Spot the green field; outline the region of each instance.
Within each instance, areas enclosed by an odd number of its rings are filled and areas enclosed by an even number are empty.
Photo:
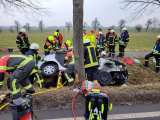
[[[130,33],[130,40],[129,44],[127,48],[128,51],[150,51],[153,47],[155,43],[157,35],[158,35],[158,33],[154,33],[148,32],[150,33]]]
[[[156,37],[158,34],[159,33],[154,33],[148,32],[150,33],[146,33],[142,32],[144,33],[130,33],[130,40],[129,44],[127,48],[127,51],[150,51],[155,43]],[[16,37],[16,33],[5,32],[1,32],[3,33],[0,33],[0,48],[16,48],[16,42],[15,44]],[[41,48],[42,51],[43,49],[43,47],[44,41],[48,34],[51,34],[46,32],[44,33],[32,32],[34,33],[29,33],[29,38],[31,42],[36,42],[40,44]],[[64,34],[64,38],[67,39],[71,39],[72,37],[71,33],[64,32],[66,33],[62,33]]]

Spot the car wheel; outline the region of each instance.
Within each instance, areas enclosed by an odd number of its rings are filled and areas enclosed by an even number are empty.
[[[110,85],[112,82],[112,78],[111,74],[105,71],[98,71],[97,75],[99,75],[97,77],[99,78],[97,78],[101,86],[103,86]]]
[[[46,63],[48,64],[43,64],[41,68],[41,72],[44,77],[51,77],[57,74],[58,70],[59,72],[58,65],[55,63]]]
[[[115,81],[115,85],[119,85],[117,86],[122,85],[125,83],[126,83],[126,82],[128,79],[128,75],[122,72],[120,73],[114,73],[113,80]]]

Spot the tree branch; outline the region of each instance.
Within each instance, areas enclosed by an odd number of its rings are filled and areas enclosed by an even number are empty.
[[[19,9],[21,8],[24,9],[29,9],[27,8],[32,9],[38,11],[41,9],[45,9],[43,8],[42,8],[37,4],[34,2],[33,4],[33,1],[29,0],[0,0],[0,4],[5,8],[7,7],[5,6],[10,6],[10,5],[15,7]]]
[[[124,2],[125,4],[124,8],[136,8],[134,10],[136,15],[135,18],[138,16],[139,16],[143,15],[145,11],[147,11],[148,8],[151,8],[152,10],[151,6],[158,7],[160,7],[160,0],[123,0],[123,4]]]
[[[142,0],[125,0],[123,1],[129,4],[134,3],[138,3],[151,4],[160,6],[160,0],[150,0],[146,1]]]

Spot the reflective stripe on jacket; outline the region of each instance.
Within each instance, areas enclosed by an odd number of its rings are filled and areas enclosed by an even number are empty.
[[[88,46],[83,46],[85,47],[84,50],[84,56],[85,60],[84,58],[85,63],[84,61],[85,67],[85,68],[94,67],[94,66],[98,66],[98,61],[96,52],[96,48],[94,46],[90,45]]]

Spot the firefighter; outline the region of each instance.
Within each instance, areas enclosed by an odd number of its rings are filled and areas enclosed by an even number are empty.
[[[50,35],[46,38],[44,48],[45,55],[51,54],[50,53],[50,52],[52,49],[54,49],[52,50],[57,49],[57,42],[56,38],[52,35]]]
[[[109,34],[110,34],[112,29],[110,28],[109,27],[105,37],[108,38]]]
[[[31,94],[35,92],[35,91],[32,85],[30,80],[30,76],[36,72],[37,72],[37,69],[35,65],[36,65],[32,55],[25,56],[23,55],[6,55],[0,58],[0,81],[2,84],[0,85],[3,85],[4,78],[6,73],[10,74],[9,75],[9,79],[7,80],[7,84],[8,88],[11,92],[12,98],[13,100],[17,100],[21,97],[21,93],[22,87],[26,92],[27,93],[31,93]]]
[[[105,48],[105,37],[102,31],[102,29],[99,29],[99,31],[96,38],[97,40],[97,49],[99,49],[99,52],[103,51]]]
[[[63,48],[65,48],[67,51],[65,55],[65,63],[68,63],[66,64],[70,63],[74,63],[74,59],[73,50],[73,44],[71,39],[67,39],[64,43]]]
[[[34,60],[37,66],[39,60],[41,59],[41,56],[39,56],[39,51],[38,53],[40,46],[39,48],[39,44],[35,43],[32,43],[29,50],[27,51],[25,55],[33,57]],[[37,67],[35,67],[35,71],[33,72],[36,72],[31,75],[33,76],[30,76],[31,83],[33,84],[35,81],[37,83],[40,88],[42,88],[44,83],[44,81],[41,74],[39,72]],[[36,78],[36,81],[35,80]]]
[[[147,67],[149,66],[149,59],[150,57],[154,57],[156,61],[156,71],[157,73],[160,72],[160,35],[158,35],[157,38],[157,40],[153,49],[152,48],[152,52],[151,52],[145,56],[145,62],[144,66]]]
[[[115,53],[115,47],[117,40],[117,35],[113,29],[112,30],[108,30],[110,31],[106,34],[106,43],[108,48],[109,54],[108,58],[109,57],[114,57]]]
[[[71,39],[67,39],[64,43],[63,48],[66,48],[64,49],[68,50],[73,48],[73,43]]]
[[[85,40],[84,43],[84,60],[85,70],[88,80],[92,81],[97,79],[96,78],[95,73],[97,72],[98,64],[98,60],[97,56],[98,56],[96,51],[96,47],[95,46],[90,44],[90,40]]]
[[[58,28],[53,34],[54,38],[55,37],[57,41],[57,47],[60,48],[62,47],[63,41],[63,37],[62,32],[61,34]]]
[[[16,43],[18,48],[22,54],[25,54],[28,50],[30,46],[30,43],[28,39],[28,35],[26,34],[26,30],[23,28],[21,28],[16,38]]]
[[[40,57],[38,52],[40,47],[39,44],[35,43],[32,43],[29,50],[27,51],[25,55],[29,56],[30,54],[36,62],[36,63],[42,58]]]
[[[85,30],[83,33],[83,42],[86,42],[84,41],[89,40],[91,45],[96,46],[97,42],[96,41],[96,36],[94,31],[92,30],[88,33],[87,34]]]
[[[125,48],[126,48],[129,41],[129,34],[127,28],[123,28],[121,34],[120,33],[119,44],[119,57],[124,57]]]

